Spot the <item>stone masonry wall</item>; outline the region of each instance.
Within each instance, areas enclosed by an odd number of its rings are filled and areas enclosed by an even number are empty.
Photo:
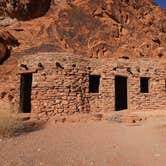
[[[128,109],[133,110],[141,110],[164,109],[166,105],[166,91],[165,82],[166,74],[164,65],[157,62],[145,60],[141,60],[117,59],[113,58],[107,59],[90,59],[79,56],[75,56],[64,53],[39,53],[41,54],[30,55],[23,58],[20,62],[18,72],[19,74],[28,72],[33,73],[32,92],[32,112],[42,117],[52,117],[50,116],[73,114],[76,112],[85,113],[92,112],[106,112],[115,111],[115,75],[126,76],[128,85],[127,89],[128,91]],[[94,75],[100,75],[100,82],[99,93],[89,93],[89,74]],[[140,77],[149,77],[149,93],[140,93]],[[21,68],[21,64],[26,65],[28,69]]]

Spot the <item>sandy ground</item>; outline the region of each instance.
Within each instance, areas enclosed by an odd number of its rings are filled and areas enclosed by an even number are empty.
[[[78,123],[68,123],[52,125],[48,125],[43,129],[17,137],[3,140],[0,141],[0,165],[3,166],[166,166],[166,117],[161,118],[152,118],[144,122],[137,126],[132,126],[119,123],[114,123],[109,121]]]

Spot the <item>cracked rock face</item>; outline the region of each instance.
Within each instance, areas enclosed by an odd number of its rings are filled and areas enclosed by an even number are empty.
[[[17,0],[1,0],[0,3],[0,11],[1,15],[7,15],[13,18],[17,18],[19,20],[27,20],[38,17],[45,15],[48,10],[49,10],[50,6],[50,4],[51,0]]]
[[[159,48],[165,48],[166,38],[166,18],[165,11],[159,7],[151,0],[39,0],[0,0],[0,9],[1,15],[6,15],[18,19],[18,21],[13,22],[12,20],[8,19],[0,23],[0,25],[5,25],[7,30],[17,38],[21,43],[19,47],[15,49],[16,53],[25,54],[29,54],[39,52],[52,52],[63,51],[78,54],[82,54],[89,57],[101,58],[112,57],[120,57],[124,56],[137,58],[144,57],[164,57],[166,52]],[[29,20],[25,22],[20,20]],[[37,19],[32,18],[41,17]]]
[[[19,44],[18,40],[7,31],[5,31],[1,29],[0,30],[0,64],[2,64],[10,55],[10,51],[12,46],[15,47],[13,46],[18,46]]]

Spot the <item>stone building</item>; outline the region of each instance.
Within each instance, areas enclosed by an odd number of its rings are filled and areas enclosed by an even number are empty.
[[[105,112],[117,111],[129,109],[130,110],[142,110],[161,109],[166,107],[166,76],[164,64],[152,60],[144,59],[129,59],[125,57],[121,58],[111,58],[103,59],[89,58],[81,56],[64,53],[39,53],[33,55],[23,56],[19,62],[18,69],[18,75],[20,79],[18,88],[19,92],[18,100],[20,112],[28,113],[30,112],[36,114],[40,117],[49,117],[59,115],[70,115],[78,112],[82,113]]]

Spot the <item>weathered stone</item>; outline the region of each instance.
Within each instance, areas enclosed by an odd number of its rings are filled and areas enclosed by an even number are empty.
[[[137,60],[123,60],[112,58],[106,59],[101,61],[97,59],[84,58],[80,56],[75,57],[72,55],[67,57],[63,54],[59,53],[49,53],[45,54],[43,53],[34,55],[24,56],[21,61],[27,62],[27,65],[33,68],[40,62],[45,66],[44,70],[46,77],[47,77],[51,78],[47,80],[40,80],[39,78],[41,75],[40,71],[33,73],[33,78],[34,82],[41,86],[32,86],[32,112],[39,114],[40,117],[47,117],[64,115],[71,115],[77,113],[77,112],[81,113],[94,112],[94,119],[102,119],[97,112],[106,112],[115,111],[115,76],[126,76],[128,85],[127,87],[128,95],[127,100],[128,108],[134,110],[154,109],[165,108],[166,105],[164,101],[166,100],[165,85],[165,76],[166,74],[165,65],[155,61]],[[90,65],[92,71],[91,73],[95,73],[95,75],[100,75],[99,93],[89,93],[89,76],[90,74],[87,68],[87,61],[89,67]],[[57,61],[60,63],[63,61],[63,57],[66,57],[66,65],[68,65],[68,72],[65,67],[64,68],[65,72],[59,73],[53,72],[57,69],[52,67],[52,64]],[[140,93],[140,77],[145,77],[149,78],[149,93]],[[116,71],[114,71],[115,64],[117,64]],[[73,63],[77,65],[73,69]],[[139,66],[139,74],[137,70]],[[70,75],[71,71],[74,75]],[[45,63],[47,60],[47,66]],[[52,73],[50,77],[49,76],[50,73]],[[60,81],[60,84],[56,83]],[[82,73],[81,75],[78,73]]]

